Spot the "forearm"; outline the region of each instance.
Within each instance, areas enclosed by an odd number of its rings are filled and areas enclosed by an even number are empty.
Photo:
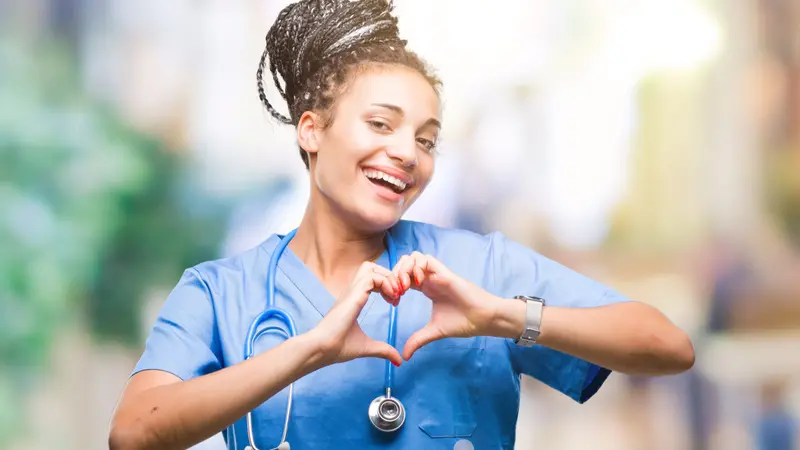
[[[247,361],[195,379],[155,387],[132,396],[121,403],[113,423],[110,438],[111,450],[146,449],[185,449],[212,436],[230,425],[299,378],[323,366],[322,353],[308,335],[300,335]]]
[[[694,364],[694,351],[688,336],[674,325],[656,309],[638,302],[629,302],[591,308],[568,308],[549,306],[544,307],[540,334],[537,344],[580,358],[605,368],[623,373],[645,375],[663,375],[679,373],[689,369]],[[523,302],[500,299],[495,315],[493,336],[518,338],[524,328],[525,306]]]

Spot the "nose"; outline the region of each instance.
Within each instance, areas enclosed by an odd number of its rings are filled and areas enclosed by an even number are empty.
[[[404,167],[410,168],[416,166],[418,162],[416,139],[412,136],[410,139],[404,136],[400,139],[399,135],[396,140],[386,147],[386,152],[389,157],[399,163]]]

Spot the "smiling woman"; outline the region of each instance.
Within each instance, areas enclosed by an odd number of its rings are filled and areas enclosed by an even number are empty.
[[[695,358],[690,340],[656,310],[628,298],[496,233],[484,235],[402,220],[402,216],[433,178],[442,113],[437,81],[399,37],[391,2],[384,0],[303,0],[285,7],[266,36],[267,45],[257,70],[259,99],[275,118],[296,128],[297,143],[309,173],[310,197],[301,224],[286,235],[272,235],[254,249],[223,260],[205,262],[187,270],[166,301],[115,412],[109,438],[111,449],[184,449],[222,430],[229,449],[290,448],[338,448],[513,449],[522,374],[527,374],[581,403],[595,395],[612,370],[658,376],[687,370]],[[265,94],[263,82],[267,68],[290,111],[288,118],[277,112]]]

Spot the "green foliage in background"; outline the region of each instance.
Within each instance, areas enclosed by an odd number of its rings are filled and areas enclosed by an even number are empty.
[[[52,45],[34,48],[6,38],[0,46],[0,252],[0,449],[9,441],[25,417],[18,409],[22,398],[42,370],[58,327],[80,320],[88,322],[97,338],[141,345],[139,313],[148,288],[174,285],[184,268],[213,257],[221,237],[224,213],[196,194],[181,196],[189,189],[176,156],[164,150],[159,142],[131,130],[113,112],[93,102],[80,88],[70,52]]]

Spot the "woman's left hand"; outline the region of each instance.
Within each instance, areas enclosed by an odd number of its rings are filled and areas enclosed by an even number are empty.
[[[410,336],[405,345],[402,356],[407,360],[421,347],[431,342],[448,337],[468,337],[486,335],[493,318],[497,298],[477,285],[455,274],[434,257],[415,252],[410,255],[403,255],[392,271],[400,282],[403,294],[411,288],[420,291],[433,302],[431,318],[427,325]]]

